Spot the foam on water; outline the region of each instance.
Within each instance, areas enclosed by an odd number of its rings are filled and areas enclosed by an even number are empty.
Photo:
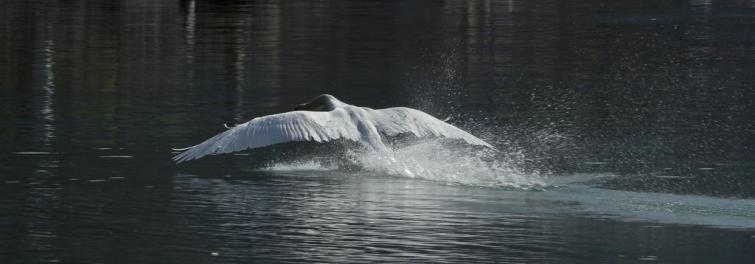
[[[622,220],[673,224],[700,225],[740,229],[755,229],[755,202],[747,199],[731,199],[692,195],[612,190],[593,186],[595,180],[620,176],[612,173],[593,173],[546,177],[540,173],[522,170],[520,164],[524,157],[516,152],[500,153],[492,151],[466,148],[433,140],[416,144],[406,145],[396,148],[393,157],[388,157],[371,152],[359,151],[349,151],[346,158],[349,162],[357,165],[358,171],[344,174],[349,176],[386,175],[422,179],[461,185],[512,188],[522,190],[544,190],[528,199],[550,201],[556,204],[564,204],[562,209],[572,212],[579,212],[598,217],[614,218]],[[279,171],[334,171],[340,169],[332,163],[322,161],[332,157],[305,157],[297,162],[271,164],[266,170]],[[560,208],[553,212],[560,213]]]
[[[264,170],[273,171],[325,171],[338,169],[336,167],[328,165],[318,161],[314,160],[300,160],[300,161],[281,163],[276,163],[270,164],[262,169]]]
[[[510,155],[501,155],[489,150],[471,150],[467,148],[458,148],[453,145],[444,144],[440,141],[427,141],[421,143],[407,146],[395,150],[394,157],[387,158],[373,154],[365,154],[357,156],[357,160],[365,169],[380,172],[409,177],[467,185],[493,187],[510,187],[522,189],[528,189],[544,187],[545,183],[542,176],[535,172],[525,172],[516,165],[520,162]]]
[[[564,201],[574,202],[577,211],[581,211],[591,215],[628,220],[676,224],[699,225],[741,229],[755,229],[755,201],[748,199],[732,199],[694,195],[687,195],[663,193],[625,191],[594,187],[587,183],[593,180],[608,177],[617,177],[611,173],[606,174],[580,174],[572,176],[559,176],[549,178],[549,182],[553,187],[537,196],[541,199],[563,202]]]
[[[353,165],[361,171],[374,173],[380,175],[388,175],[429,180],[464,185],[492,187],[507,187],[527,190],[541,188],[546,186],[543,176],[536,172],[525,172],[518,167],[520,156],[516,155],[503,155],[499,152],[489,150],[473,149],[446,144],[437,140],[433,140],[409,145],[405,145],[395,148],[392,156],[368,151],[351,150],[343,157],[338,157]],[[282,171],[303,170],[322,171],[339,169],[331,163],[320,161],[329,159],[321,157],[303,157],[299,161],[293,162],[272,164],[264,170]]]

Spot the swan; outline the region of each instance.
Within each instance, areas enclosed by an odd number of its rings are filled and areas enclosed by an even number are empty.
[[[404,133],[410,133],[418,137],[435,136],[462,140],[469,144],[496,149],[486,142],[456,127],[419,110],[405,107],[396,107],[381,109],[374,109],[347,104],[328,94],[321,94],[307,103],[297,105],[293,111],[255,118],[245,123],[237,125],[194,146],[174,150],[182,152],[172,158],[178,163],[196,159],[212,154],[228,153],[293,141],[305,141],[326,142],[338,139],[346,139],[359,142],[368,149],[391,154],[390,148],[385,145],[381,135],[392,136]]]

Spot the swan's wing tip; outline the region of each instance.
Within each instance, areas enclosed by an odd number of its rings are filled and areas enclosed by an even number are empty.
[[[183,151],[172,158],[176,163],[180,163],[201,158],[207,155],[235,152],[248,149],[268,146],[280,143],[296,141],[308,141],[325,142],[339,138],[358,139],[358,132],[347,115],[332,113],[335,111],[325,112],[295,111],[255,118],[245,123],[234,126],[223,132],[212,137],[197,145],[181,149],[173,149],[177,151]]]
[[[189,147],[181,149],[182,152],[172,157],[172,160],[177,164],[197,159],[206,155],[208,154],[201,153],[197,148],[197,146],[191,146],[193,147]]]
[[[471,142],[470,141],[466,141],[469,143],[473,145],[476,145],[485,147],[492,150],[499,151],[497,148],[485,141],[481,139],[475,137],[476,140]],[[471,137],[471,134],[470,135]]]
[[[172,157],[172,159],[176,164],[180,164],[181,163],[189,160],[187,157],[186,152],[183,152],[179,154]]]
[[[185,151],[192,148],[193,146],[192,147],[178,148],[171,148],[172,151]]]
[[[486,142],[484,143],[486,144],[482,145],[494,151],[499,152],[501,151],[497,148]]]

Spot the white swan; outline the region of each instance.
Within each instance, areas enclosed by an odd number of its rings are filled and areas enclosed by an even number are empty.
[[[421,111],[404,107],[396,107],[376,110],[371,108],[354,106],[342,102],[330,95],[323,94],[304,104],[298,105],[294,111],[259,117],[231,128],[197,145],[179,150],[184,151],[173,158],[177,163],[197,159],[210,154],[227,153],[292,141],[308,141],[325,142],[342,138],[359,142],[372,150],[390,153],[390,149],[382,142],[381,135],[392,136],[404,133],[411,133],[418,137],[433,136],[460,139],[470,144],[493,148],[490,144],[458,128]]]

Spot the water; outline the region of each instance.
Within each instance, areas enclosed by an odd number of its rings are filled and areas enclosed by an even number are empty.
[[[700,1],[657,3],[618,1],[341,1],[286,2],[266,1],[69,1],[63,2],[3,1],[0,10],[0,263],[72,262],[76,263],[269,262],[502,262],[581,263],[587,262],[750,263],[755,256],[755,149],[753,34],[755,4],[739,1]],[[501,152],[491,152],[439,140],[392,139],[399,165],[338,145],[288,144],[230,155],[214,156],[180,165],[173,165],[171,148],[192,145],[223,130],[223,124],[240,123],[257,116],[285,111],[317,94],[328,92],[351,104],[374,107],[405,106],[420,109],[463,128],[495,145]]]

